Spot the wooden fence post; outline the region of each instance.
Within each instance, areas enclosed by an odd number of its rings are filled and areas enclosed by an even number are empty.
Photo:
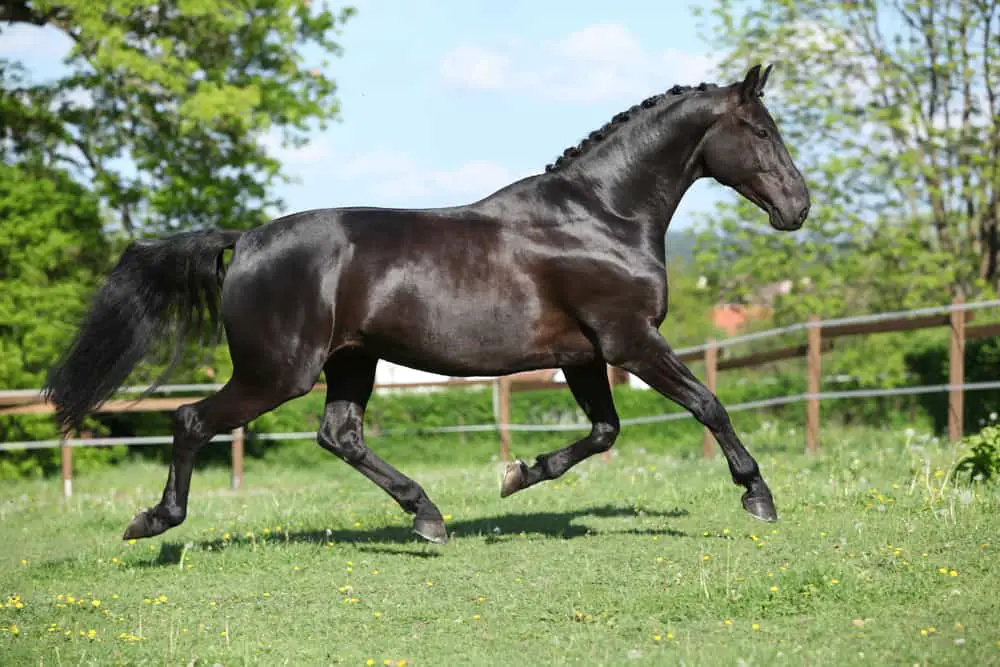
[[[498,381],[498,421],[501,449],[501,461],[510,461],[510,432],[508,427],[510,420],[511,380],[509,376],[501,376]]]
[[[713,394],[716,392],[717,380],[717,371],[718,349],[715,339],[709,338],[704,351],[704,355],[706,386]],[[703,430],[703,458],[712,458],[716,450],[713,433],[706,427]]]
[[[951,340],[949,362],[949,401],[948,406],[949,438],[951,442],[956,442],[962,438],[964,430],[964,393],[962,389],[956,388],[964,383],[964,363],[966,310],[952,310],[951,315]],[[956,297],[953,301],[953,305],[959,305],[965,302],[962,297]]]
[[[63,492],[64,497],[68,498],[72,496],[72,448],[68,443],[66,437],[60,442],[62,470]],[[70,439],[73,434],[71,433],[67,435]]]
[[[807,450],[812,453],[818,452],[819,446],[820,410],[820,401],[816,396],[820,391],[821,364],[822,330],[819,316],[813,315],[809,317],[807,356],[807,393],[812,395],[807,400],[807,421],[806,425],[807,445]]]
[[[231,479],[231,483],[232,489],[236,490],[241,488],[244,474],[244,429],[241,427],[232,431],[231,452],[231,464],[232,468]]]

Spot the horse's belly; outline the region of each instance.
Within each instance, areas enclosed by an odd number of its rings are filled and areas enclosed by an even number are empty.
[[[536,313],[534,308],[517,309],[508,304],[495,304],[472,301],[453,303],[447,308],[435,308],[422,304],[378,318],[364,333],[364,345],[385,360],[430,372],[452,376],[497,375],[527,370],[580,364],[593,359],[596,353],[592,344],[568,319],[548,310]]]

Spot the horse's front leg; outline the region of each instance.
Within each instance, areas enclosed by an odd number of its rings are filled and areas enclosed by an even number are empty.
[[[741,442],[734,430],[727,412],[717,397],[702,384],[680,360],[656,329],[647,325],[637,329],[635,333],[617,333],[606,337],[602,344],[604,356],[613,364],[633,373],[664,396],[682,406],[713,433],[725,456],[734,482],[748,489],[742,499],[743,506],[753,517],[770,522],[778,520],[771,492],[761,476],[757,463]]]

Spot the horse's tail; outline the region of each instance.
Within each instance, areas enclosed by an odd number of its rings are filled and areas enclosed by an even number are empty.
[[[166,369],[150,386],[150,390],[165,380],[179,359],[185,341],[208,324],[213,332],[217,331],[224,274],[223,250],[234,247],[242,232],[218,230],[182,233],[158,240],[138,240],[130,243],[96,295],[70,348],[51,370],[44,391],[45,398],[55,404],[57,417],[64,429],[80,426],[84,417],[123,384],[137,364],[149,354],[154,343],[167,339],[172,333],[174,352]]]

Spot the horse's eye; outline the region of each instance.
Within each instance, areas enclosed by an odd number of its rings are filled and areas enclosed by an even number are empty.
[[[762,129],[756,129],[755,132],[756,136],[757,136],[762,139],[766,139],[768,137],[768,133],[766,130]]]

